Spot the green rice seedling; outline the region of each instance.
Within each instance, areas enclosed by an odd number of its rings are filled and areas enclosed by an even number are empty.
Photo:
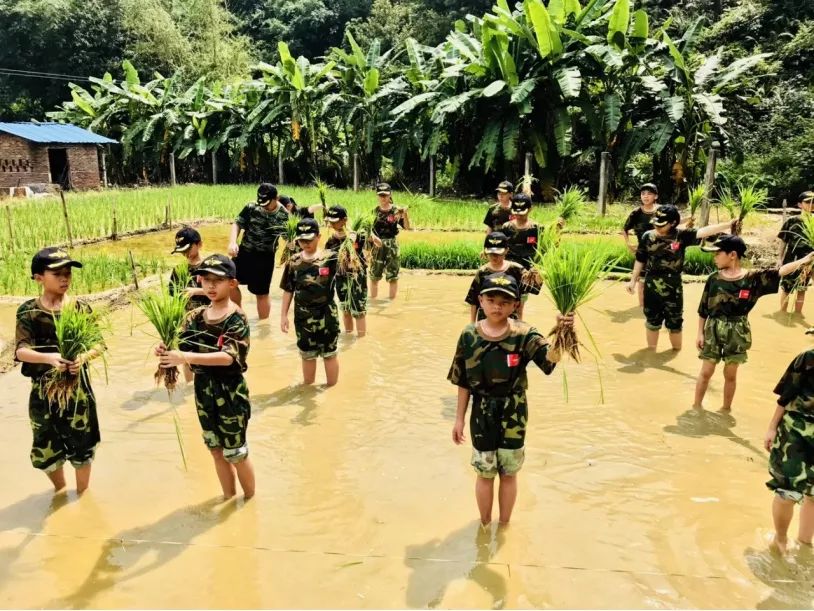
[[[814,214],[802,212],[799,218],[801,222],[797,238],[814,251]],[[794,289],[798,289],[805,290],[812,271],[812,265],[808,264],[803,267],[795,284]]]
[[[288,262],[293,254],[297,253],[298,247],[296,241],[297,226],[299,222],[299,218],[295,215],[290,215],[287,220],[284,228],[283,229],[283,236],[286,243],[280,255],[280,263],[284,264]]]
[[[183,291],[171,295],[167,286],[162,284],[159,290],[142,292],[138,297],[136,302],[139,308],[157,332],[159,339],[168,350],[177,350],[179,345],[181,329],[187,313],[188,295]],[[177,367],[163,368],[159,366],[154,373],[154,378],[157,385],[163,381],[165,387],[169,393],[173,392],[177,385],[179,372]]]
[[[559,193],[556,200],[556,207],[559,218],[563,219],[566,223],[572,219],[576,218],[582,211],[587,201],[587,194],[582,188],[573,186],[567,188]]]
[[[702,203],[705,197],[706,193],[705,185],[701,184],[689,190],[689,194],[688,205],[690,214],[690,218],[686,223],[686,228],[693,228],[695,225],[695,220],[696,214]]]
[[[729,186],[720,188],[717,204],[725,209],[729,213],[731,218],[736,218],[738,214],[738,203],[734,192]]]
[[[316,187],[320,203],[322,207],[323,214],[324,216],[327,212],[328,184],[316,177],[314,181]]]
[[[766,203],[768,199],[768,190],[764,188],[757,188],[756,183],[753,182],[749,184],[740,184],[738,187],[738,193],[739,207],[738,214],[739,228],[747,216],[755,211]]]
[[[361,258],[355,248],[355,234],[351,233],[347,233],[345,237],[339,245],[337,255],[337,270],[340,275],[356,278],[363,269]]]
[[[63,304],[61,311],[52,313],[57,340],[57,351],[65,360],[74,361],[83,354],[94,349],[101,349],[104,342],[103,330],[106,322],[106,312],[100,308],[94,311],[72,300]],[[77,376],[67,371],[50,370],[46,375],[43,386],[44,393],[49,402],[56,403],[61,413],[67,408],[73,399],[75,406],[83,397],[85,384],[80,383],[84,380],[87,383],[89,374],[87,367],[83,366]]]

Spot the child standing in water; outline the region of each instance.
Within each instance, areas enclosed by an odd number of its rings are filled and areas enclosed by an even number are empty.
[[[668,330],[672,349],[677,351],[682,348],[683,308],[683,288],[681,274],[683,270],[686,249],[703,239],[723,232],[733,227],[736,221],[727,222],[698,229],[677,229],[681,218],[677,209],[671,205],[663,205],[658,208],[653,221],[654,229],[645,232],[636,250],[636,261],[627,291],[632,294],[636,293],[640,274],[645,270],[645,281],[643,307],[646,320],[646,335],[647,347],[654,351],[657,347],[660,330],[663,324]]]
[[[479,268],[475,275],[465,299],[466,303],[470,305],[470,322],[475,322],[485,317],[480,307],[480,292],[485,278],[494,273],[502,272],[514,277],[520,287],[524,268],[517,263],[505,259],[508,249],[508,238],[502,232],[491,232],[486,236],[483,253],[488,257],[488,262]],[[516,312],[516,317],[521,320],[523,305],[521,301]]]
[[[329,251],[338,252],[345,239],[349,238],[357,256],[360,268],[355,274],[343,274],[339,269],[336,278],[336,290],[339,300],[339,308],[343,315],[344,329],[346,333],[353,333],[355,322],[358,337],[364,337],[366,333],[367,287],[367,265],[364,252],[365,246],[365,236],[353,232],[347,233],[348,214],[345,208],[341,206],[333,206],[328,209],[325,219],[331,226],[333,233],[325,244],[325,249]]]
[[[637,244],[641,242],[645,233],[652,229],[652,222],[656,212],[656,208],[658,201],[658,187],[653,183],[646,183],[640,187],[640,195],[641,205],[631,212],[625,221],[621,234],[629,251],[635,254],[638,246],[631,243],[629,237],[630,231],[633,231],[637,239]],[[638,284],[638,295],[640,308],[644,305],[644,284]]]
[[[227,256],[217,254],[206,257],[197,270],[210,305],[191,311],[182,330],[179,350],[170,350],[162,343],[155,349],[162,368],[189,365],[194,373],[195,403],[204,441],[212,455],[224,498],[228,499],[236,495],[236,478],[247,500],[255,494],[255,476],[248,449],[247,428],[251,413],[248,388],[243,374],[247,369],[247,356],[249,348],[249,327],[247,318],[239,306],[230,300],[230,293],[237,285],[235,264]]]
[[[775,532],[771,547],[781,555],[787,552],[787,533],[793,516],[795,504],[801,504],[799,526],[797,539],[800,544],[811,547],[814,534],[814,348],[801,353],[791,362],[774,390],[778,396],[776,409],[769,424],[763,445],[769,453],[769,471],[771,478],[765,485],[775,493],[772,508],[772,514]]]
[[[171,254],[181,253],[186,257],[185,268],[180,270],[181,266],[174,268],[169,279],[168,288],[170,294],[175,294],[185,290],[189,298],[187,306],[189,310],[208,305],[210,303],[197,277],[197,270],[203,260],[200,253],[202,246],[202,241],[200,233],[192,227],[184,227],[177,232],[175,238],[175,247]],[[186,278],[186,284],[181,286],[181,277]]]
[[[805,256],[813,250],[811,248],[803,237],[802,220],[800,216],[793,216],[785,221],[778,235],[782,243],[779,261],[779,265],[793,261]],[[799,273],[795,273],[781,279],[781,299],[780,308],[783,313],[787,311],[790,294],[796,291],[795,311],[798,315],[802,313],[807,289],[810,280],[807,276],[804,280]],[[802,214],[810,214],[814,205],[814,192],[807,191],[800,194],[798,204]]]
[[[460,335],[448,379],[458,387],[457,415],[452,434],[453,443],[460,445],[466,440],[464,429],[469,400],[473,399],[470,429],[473,447],[471,463],[477,473],[476,497],[482,525],[491,523],[494,494],[494,477],[500,476],[498,496],[500,525],[509,524],[517,494],[517,474],[523,465],[526,426],[528,415],[526,399],[527,378],[526,369],[532,362],[545,373],[550,375],[560,357],[549,354],[546,338],[527,323],[509,319],[520,302],[520,287],[514,277],[502,272],[486,276],[480,290],[480,304],[486,316],[484,320],[468,325]],[[567,324],[573,324],[573,313],[564,318]]]
[[[789,275],[814,259],[814,253],[776,269],[754,270],[742,270],[741,259],[746,251],[746,245],[740,237],[731,235],[721,235],[712,245],[703,247],[703,251],[715,252],[714,261],[718,271],[708,276],[698,309],[699,319],[696,344],[702,364],[696,385],[694,407],[702,410],[702,402],[717,364],[723,360],[725,382],[722,412],[730,412],[735,391],[738,365],[747,362],[747,352],[752,342],[751,331],[747,315],[754,307],[758,299],[764,295],[778,292],[781,277]]]
[[[397,295],[400,266],[399,249],[396,237],[399,232],[399,227],[410,230],[410,223],[406,208],[398,208],[393,204],[391,186],[386,183],[377,184],[378,206],[374,209],[375,219],[371,237],[374,247],[370,269],[370,297],[376,299],[378,295],[378,283],[384,276],[389,285],[389,299],[393,300]]]
[[[30,457],[32,465],[46,474],[57,492],[66,487],[63,465],[68,460],[74,468],[77,493],[82,493],[88,488],[95,451],[100,441],[100,432],[96,408],[95,396],[89,382],[87,363],[101,354],[104,346],[96,346],[73,361],[66,360],[57,352],[57,339],[54,321],[70,303],[67,293],[70,288],[73,268],[81,268],[83,264],[70,258],[66,251],[56,248],[46,248],[37,252],[31,262],[31,276],[42,288],[42,296],[27,301],[20,305],[16,313],[15,360],[22,363],[22,375],[32,379],[32,388],[29,400],[29,417],[33,435],[33,442]],[[44,386],[47,374],[53,369],[79,377],[79,388],[71,402],[70,409],[61,409],[58,404],[47,399]],[[78,300],[73,306],[90,311],[90,306]]]
[[[484,219],[484,223],[487,227],[487,233],[497,231],[506,223],[511,219],[511,203],[514,192],[514,185],[508,181],[502,181],[496,189],[497,197],[497,202],[489,208]]]
[[[302,249],[288,261],[284,269],[280,287],[283,291],[281,314],[281,331],[288,334],[289,328],[288,313],[293,299],[294,305],[294,325],[297,337],[297,346],[301,355],[304,384],[314,384],[318,357],[323,358],[328,388],[338,382],[339,373],[338,350],[339,321],[334,296],[335,281],[337,270],[337,252],[319,249],[320,226],[316,219],[303,219],[297,226],[297,242]]]

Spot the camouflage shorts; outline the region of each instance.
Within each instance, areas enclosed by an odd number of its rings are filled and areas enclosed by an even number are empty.
[[[771,478],[765,485],[781,497],[798,502],[805,496],[814,497],[814,417],[804,416],[798,412],[786,411],[779,424],[769,458],[769,471]]]
[[[474,448],[480,451],[494,451],[500,449],[516,449],[524,447],[527,418],[527,406],[525,392],[522,388],[507,397],[494,397],[482,395],[474,395],[472,411],[470,419],[470,434]]]
[[[357,318],[365,315],[367,310],[367,294],[368,294],[366,274],[361,273],[354,277],[336,277],[336,289],[339,302],[339,309],[343,312],[350,312],[353,317]]]
[[[243,376],[217,378],[213,376],[199,373],[194,378],[195,403],[204,441],[209,449],[223,448],[223,458],[232,463],[240,462],[248,456],[247,428],[251,413],[248,388]]]
[[[747,362],[747,352],[752,344],[752,337],[749,322],[745,317],[733,319],[728,319],[711,317],[707,319],[704,328],[704,344],[699,353],[699,358],[716,362],[722,361],[727,364],[742,364]]]
[[[396,281],[399,276],[400,267],[399,246],[395,238],[382,239],[382,246],[378,248],[374,248],[370,265],[370,277],[372,281],[376,282],[381,280],[384,274],[386,281],[391,282]]]
[[[34,380],[29,400],[29,414],[33,437],[30,459],[33,466],[48,473],[58,470],[67,460],[76,468],[92,463],[96,447],[100,440],[100,433],[93,391],[85,381],[81,384],[77,400],[61,411],[56,404],[49,404],[43,395],[40,381]]]
[[[780,285],[782,291],[786,293],[799,292],[806,292],[810,281],[810,274],[807,274],[804,278],[802,275],[803,270],[799,270],[781,278]]]
[[[330,358],[336,356],[338,339],[340,328],[336,304],[332,303],[327,306],[316,308],[295,307],[294,325],[297,338],[297,345],[302,360],[313,360],[319,358]]]
[[[646,320],[646,328],[655,331],[660,330],[663,324],[670,332],[681,332],[683,325],[683,288],[680,275],[674,276],[646,276],[644,283],[644,304],[643,309]]]
[[[499,474],[509,476],[514,475],[519,472],[524,462],[525,455],[525,451],[524,447],[513,449],[499,449],[495,451],[480,451],[474,448],[472,451],[471,464],[479,476],[484,478],[491,479]]]

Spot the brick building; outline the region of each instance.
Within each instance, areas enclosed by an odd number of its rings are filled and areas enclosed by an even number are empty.
[[[100,165],[100,150],[102,145],[116,144],[116,141],[97,135],[89,131],[70,124],[44,123],[0,123],[0,190],[4,191],[16,187],[36,187],[44,188],[52,184],[59,185],[64,189],[85,189],[98,188],[101,182]]]

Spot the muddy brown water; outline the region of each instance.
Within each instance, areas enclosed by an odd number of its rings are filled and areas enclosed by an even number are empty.
[[[456,389],[445,380],[458,332],[468,320],[462,300],[469,278],[404,274],[399,301],[372,304],[367,339],[341,339],[341,380],[336,389],[302,388],[294,337],[278,330],[279,291],[272,292],[275,324],[258,324],[251,302],[252,342],[247,377],[254,407],[248,435],[257,475],[257,497],[251,501],[218,502],[219,485],[201,440],[190,391],[181,389],[171,400],[152,383],[154,340],[129,308],[115,312],[106,385],[100,371],[95,379],[103,437],[88,494],[53,497],[46,480],[28,462],[30,433],[26,410],[29,385],[16,370],[0,377],[4,398],[0,430],[4,467],[0,472],[0,604],[4,607],[363,607],[633,607],[812,607],[814,560],[800,556],[775,561],[765,550],[771,523],[763,435],[774,405],[771,390],[790,359],[809,344],[800,322],[772,317],[777,298],[764,298],[751,316],[756,341],[741,375],[732,420],[709,411],[700,419],[688,415],[699,360],[689,347],[672,359],[664,338],[658,357],[642,357],[643,320],[621,284],[610,284],[582,313],[600,348],[605,401],[601,406],[595,363],[568,363],[548,378],[536,370],[530,373],[528,449],[512,526],[479,533],[468,446],[456,447],[451,440]],[[527,318],[547,331],[555,313],[541,296],[528,302]],[[701,285],[687,285],[687,328],[693,330]],[[178,410],[190,470],[183,469],[171,409]],[[723,380],[714,378],[707,402],[711,411],[719,405]],[[567,403],[563,393],[563,373],[570,389]]]

